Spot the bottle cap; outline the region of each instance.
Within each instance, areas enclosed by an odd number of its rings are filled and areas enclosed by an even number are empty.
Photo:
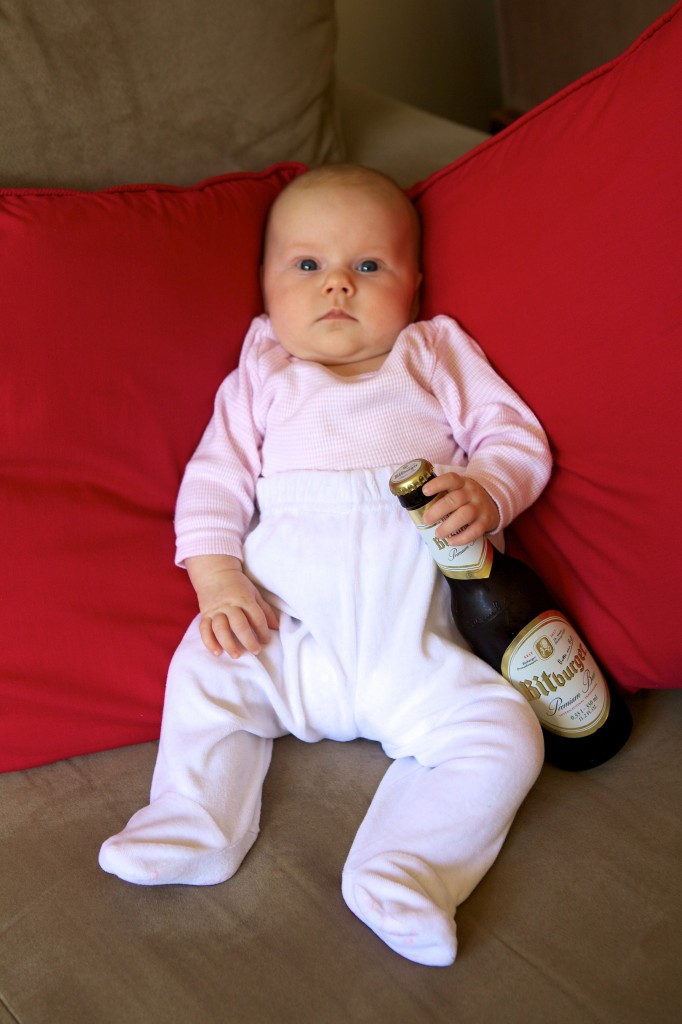
[[[390,476],[389,486],[392,494],[399,497],[410,493],[418,489],[434,475],[434,469],[431,463],[425,459],[417,459],[404,464]]]

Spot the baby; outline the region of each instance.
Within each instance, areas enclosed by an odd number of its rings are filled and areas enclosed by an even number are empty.
[[[212,419],[186,470],[177,504],[177,563],[187,568],[200,609],[171,662],[150,803],[100,849],[101,868],[137,884],[216,884],[234,875],[258,834],[262,786],[275,738],[290,733],[308,742],[365,738],[379,742],[392,761],[349,852],[341,884],[348,907],[393,950],[422,965],[450,965],[456,957],[455,911],[491,866],[544,758],[541,730],[525,699],[459,641],[450,616],[447,587],[409,519],[387,486],[395,467],[418,456],[429,459],[441,472],[424,490],[436,497],[427,516],[444,539],[456,533],[458,545],[500,530],[538,497],[551,472],[547,438],[533,414],[491,368],[476,343],[448,316],[415,324],[421,283],[418,217],[403,191],[376,171],[343,165],[318,168],[295,179],[274,202],[266,229],[262,278],[266,314],[255,319],[246,336],[238,367],[220,386]]]

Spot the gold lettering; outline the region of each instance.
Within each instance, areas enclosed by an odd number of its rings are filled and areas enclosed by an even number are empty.
[[[552,682],[546,672],[543,672],[541,676],[534,675],[531,682],[530,680],[519,681],[518,687],[529,700],[537,700],[544,696],[549,696],[551,692],[555,692],[557,688]]]
[[[515,688],[524,695],[529,702],[540,699],[541,695],[540,690],[529,681],[514,682]]]
[[[557,688],[552,681],[547,673],[548,672],[542,672],[541,680],[544,685],[542,688],[545,696],[549,696],[551,692],[555,692]]]
[[[550,676],[545,670],[539,675],[534,675],[531,680],[515,681],[513,685],[531,702],[549,696],[556,692],[558,688],[562,688],[577,674],[584,671],[587,651],[581,644],[576,655],[563,672],[552,672]],[[434,538],[437,544],[438,539]]]

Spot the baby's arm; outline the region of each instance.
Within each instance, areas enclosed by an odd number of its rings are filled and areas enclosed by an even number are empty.
[[[219,655],[225,650],[232,658],[239,658],[245,651],[257,655],[261,648],[269,639],[269,630],[278,628],[277,612],[265,600],[251,580],[243,573],[241,562],[236,557],[224,555],[203,555],[185,558],[185,565],[197,595],[201,615],[200,632],[204,645],[212,654]]]
[[[436,531],[436,535],[444,539],[450,537],[453,544],[465,545],[494,530],[499,526],[500,519],[498,507],[483,486],[471,477],[453,471],[442,474],[427,482],[423,488],[423,493],[428,496],[443,495],[430,505],[424,515],[424,524],[433,525],[443,519]]]
[[[495,371],[476,342],[448,317],[436,317],[433,322],[436,327],[435,341],[432,345],[435,361],[431,381],[432,394],[439,400],[450,425],[456,443],[466,456],[466,468],[456,463],[451,471],[443,473],[424,487],[424,494],[440,496],[427,513],[425,520],[429,526],[445,518],[438,528],[438,537],[450,536],[453,544],[467,544],[486,533],[494,533],[505,527],[536,500],[549,479],[552,463],[548,440],[537,418],[521,398]]]

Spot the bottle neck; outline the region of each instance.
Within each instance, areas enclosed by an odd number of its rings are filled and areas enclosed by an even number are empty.
[[[412,511],[426,507],[433,500],[433,497],[428,497],[424,495],[421,486],[416,489],[398,497],[398,500],[401,506],[408,511]]]
[[[454,546],[435,534],[439,524],[426,526],[423,521],[424,509],[438,498],[424,495],[422,487],[435,476],[432,465],[424,459],[405,464],[391,479],[393,493],[405,486],[409,488],[406,493],[396,493],[401,505],[409,514],[416,526],[431,556],[442,573],[451,580],[466,580],[487,578],[492,571],[493,548],[486,536],[462,546]]]

